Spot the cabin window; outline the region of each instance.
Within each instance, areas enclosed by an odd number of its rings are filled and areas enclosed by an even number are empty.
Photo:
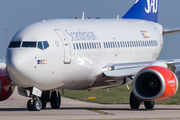
[[[89,49],[89,46],[87,42],[87,49]]]
[[[113,49],[115,47],[114,42],[112,42]]]
[[[81,49],[81,44],[79,42],[79,49]]]
[[[117,41],[118,47],[120,47],[119,41],[118,43]]]
[[[74,43],[73,42],[74,51],[76,48]]]
[[[153,46],[153,41],[151,39],[151,46]]]
[[[110,44],[110,48],[114,47],[113,46],[111,41]]]
[[[124,40],[122,44],[123,46],[124,48],[125,46],[125,44]]]
[[[122,48],[122,44],[123,43],[119,42],[121,48]]]
[[[92,42],[92,49],[94,49],[94,46]]]
[[[129,47],[129,42],[127,40],[127,47]]]
[[[97,49],[99,49],[98,43],[96,43]]]
[[[99,47],[101,50],[101,44],[99,42]]]
[[[96,49],[96,43],[94,43],[94,49]]]
[[[136,47],[138,47],[138,41],[136,41]]]
[[[108,43],[106,41],[106,46],[108,49]]]
[[[89,43],[89,46],[91,50],[91,43]]]
[[[84,48],[87,49],[86,44],[85,42],[84,44]]]
[[[76,44],[76,48],[79,49],[78,44],[77,42]]]
[[[84,49],[84,46],[82,42],[82,49]]]
[[[123,42],[124,46],[125,48],[126,46],[126,41]]]

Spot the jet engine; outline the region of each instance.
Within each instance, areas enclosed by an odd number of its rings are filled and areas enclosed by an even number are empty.
[[[171,98],[176,92],[178,88],[178,80],[175,74],[170,70],[166,68],[158,66],[149,66],[139,71],[135,77],[132,84],[133,89],[133,93],[139,100],[144,101],[152,101],[165,100]]]
[[[6,70],[5,70],[1,68],[0,69],[0,101],[2,101],[8,99],[12,94],[15,88],[15,86],[9,77]]]

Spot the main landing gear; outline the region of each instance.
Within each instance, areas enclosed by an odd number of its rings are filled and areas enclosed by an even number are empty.
[[[134,95],[132,91],[131,93],[130,98],[130,107],[133,109],[139,109],[140,105],[142,101],[138,100]],[[153,109],[154,107],[155,102],[153,101],[148,101],[144,102],[144,105],[146,109]]]
[[[30,99],[27,103],[27,109],[30,111],[40,111],[41,109],[45,109],[47,104],[48,103],[50,102],[52,110],[53,109],[59,109],[61,104],[61,97],[59,92],[57,91],[53,91],[50,96],[50,91],[43,91],[41,97],[33,96],[33,99]]]
[[[51,94],[50,102],[52,110],[53,109],[59,109],[61,104],[61,100],[60,93],[55,91],[54,90]]]

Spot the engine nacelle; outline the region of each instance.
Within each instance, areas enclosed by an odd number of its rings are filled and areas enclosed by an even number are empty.
[[[175,74],[170,70],[166,68],[157,66],[150,66],[148,67],[147,67],[138,72],[134,79],[132,84],[133,90],[134,95],[139,99],[142,101],[152,101],[165,100],[171,98],[176,92],[178,88],[178,80]]]
[[[12,94],[15,88],[15,86],[12,82],[7,73],[6,70],[5,70],[1,68],[0,69],[0,101],[2,101],[8,99]]]

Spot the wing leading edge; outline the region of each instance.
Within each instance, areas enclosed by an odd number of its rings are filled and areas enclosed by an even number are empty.
[[[104,75],[107,77],[117,78],[120,77],[124,77],[135,76],[137,72],[138,72],[142,69],[149,66],[161,66],[169,69],[174,72],[175,72],[176,68],[179,67],[180,67],[180,59],[174,59],[172,60],[161,60],[146,62],[133,63],[117,64],[109,64],[104,67],[103,68],[102,70]]]

